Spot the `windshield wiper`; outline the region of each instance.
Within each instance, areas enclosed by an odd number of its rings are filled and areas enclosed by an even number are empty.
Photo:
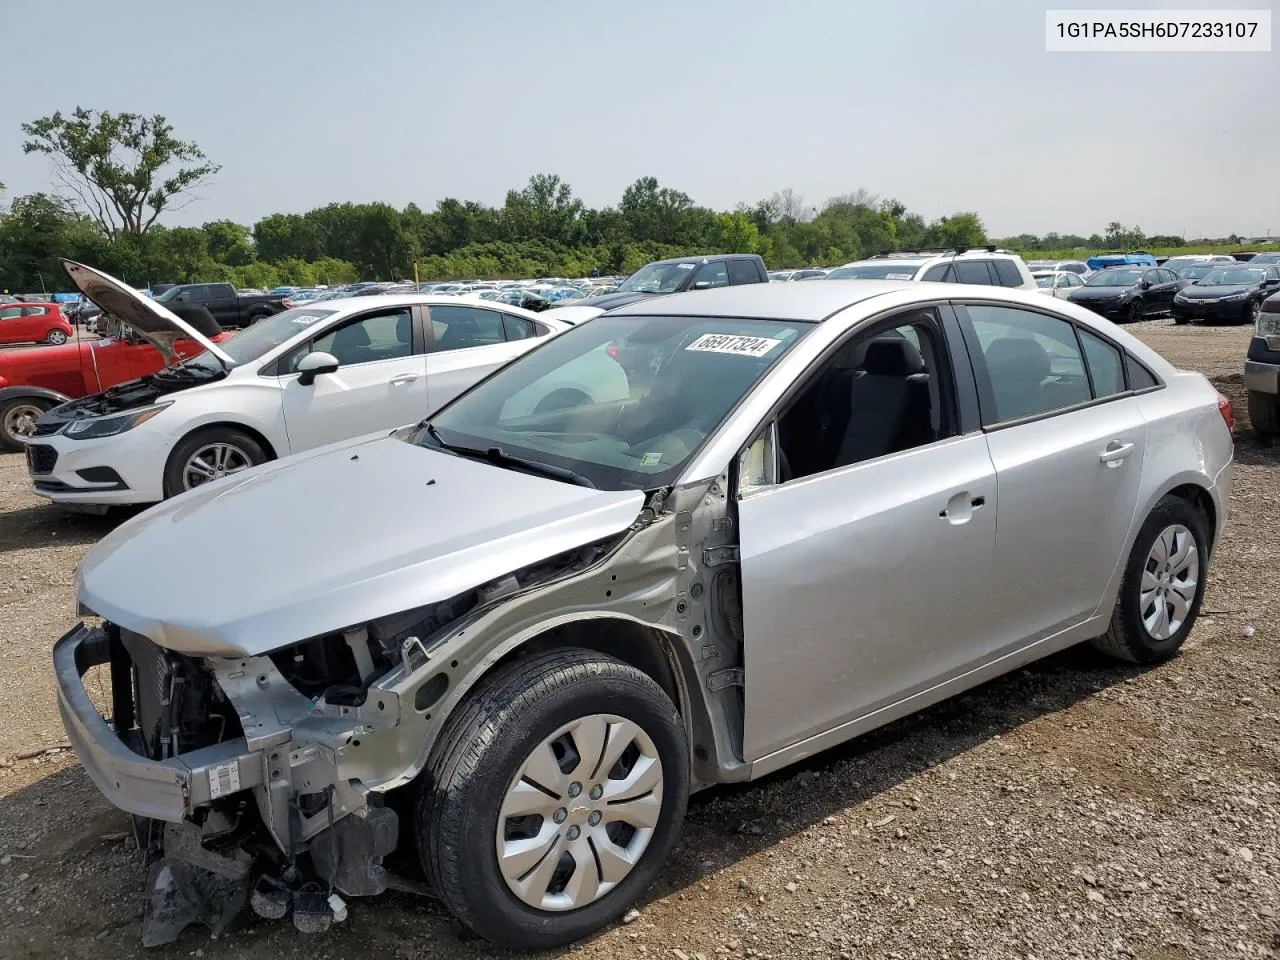
[[[551,478],[558,479],[596,490],[596,485],[588,477],[565,468],[508,454],[498,445],[482,449],[451,444],[443,440],[434,424],[426,424],[426,432],[442,448],[460,456],[481,459],[496,465],[504,464],[528,470]]]

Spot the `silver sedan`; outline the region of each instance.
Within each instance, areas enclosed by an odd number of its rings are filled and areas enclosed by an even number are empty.
[[[229,903],[316,927],[315,904],[302,908],[305,877],[348,896],[374,895],[393,885],[382,859],[406,844],[436,892],[468,927],[503,945],[544,948],[576,940],[619,917],[653,880],[674,845],[691,791],[755,779],[1060,649],[1086,641],[1117,659],[1150,665],[1175,655],[1194,626],[1228,501],[1233,453],[1230,406],[1201,375],[1176,369],[1135,338],[1086,309],[1024,290],[913,282],[838,281],[731,287],[634,303],[572,328],[504,367],[416,426],[258,467],[185,493],[121,526],[88,554],[76,579],[82,622],[54,645],[61,710],[81,761],[111,802],[141,818],[170,868],[150,885],[147,942],[170,940],[189,922],[225,929]],[[111,666],[113,723],[98,716],[80,675],[98,663]],[[600,382],[549,406],[524,402],[573,372]]]

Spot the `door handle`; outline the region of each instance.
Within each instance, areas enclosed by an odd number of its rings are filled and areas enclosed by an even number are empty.
[[[390,384],[396,385],[410,383],[418,379],[418,374],[403,374],[390,379]]]
[[[1110,467],[1115,467],[1120,465],[1134,449],[1134,444],[1130,442],[1113,441],[1099,455],[1100,462]]]
[[[975,497],[965,490],[950,498],[945,508],[939,513],[939,517],[955,525],[966,523],[972,518],[973,512],[985,505],[985,497],[980,495]]]

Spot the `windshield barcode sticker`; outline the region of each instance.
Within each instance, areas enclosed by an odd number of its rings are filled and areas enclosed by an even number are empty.
[[[886,273],[886,279],[901,280],[911,280],[913,275],[906,273]]]
[[[240,791],[240,780],[237,760],[210,768],[209,775],[210,798],[214,799]]]
[[[290,320],[293,324],[309,325],[320,319],[320,316],[314,315],[301,315]]]
[[[718,334],[704,334],[688,345],[685,349],[690,351],[711,352],[734,354],[758,358],[763,356],[780,343],[779,339],[738,335]]]

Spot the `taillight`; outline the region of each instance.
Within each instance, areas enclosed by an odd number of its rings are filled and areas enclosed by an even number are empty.
[[[1231,402],[1226,396],[1219,394],[1217,400],[1217,404],[1218,410],[1229,431],[1234,431],[1234,415]]]
[[[616,343],[610,343],[606,349],[607,355],[616,361],[620,358],[620,351]]]

